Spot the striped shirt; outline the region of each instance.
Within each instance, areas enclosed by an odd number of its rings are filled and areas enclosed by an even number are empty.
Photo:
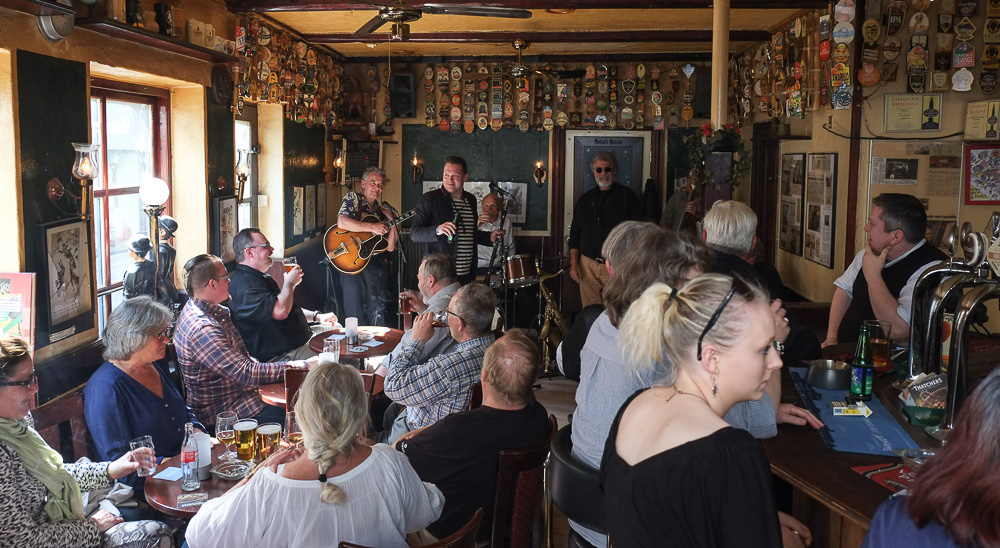
[[[286,367],[307,366],[303,361],[261,363],[249,355],[243,341],[231,319],[229,308],[192,297],[185,305],[178,319],[174,339],[184,384],[187,391],[187,404],[205,425],[214,425],[217,413],[228,410],[234,411],[241,417],[251,417],[261,412],[264,406],[257,389],[260,384],[281,382]]]
[[[464,199],[453,200],[453,207],[455,212],[459,213],[459,218],[457,223],[456,246],[456,274],[461,275],[467,275],[475,268],[474,261],[476,254],[475,242],[476,220],[475,213]]]

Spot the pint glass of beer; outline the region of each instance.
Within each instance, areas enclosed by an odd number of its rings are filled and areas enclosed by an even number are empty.
[[[287,442],[293,445],[300,446],[303,442],[303,436],[301,428],[298,422],[296,411],[291,411],[286,414],[286,422],[285,433]]]
[[[257,426],[257,454],[259,459],[262,460],[274,453],[278,448],[282,432],[282,426],[277,423],[264,423]]]
[[[249,462],[254,461],[255,451],[255,440],[258,423],[253,419],[242,419],[233,426],[236,434],[237,455],[238,459]]]
[[[297,257],[286,257],[282,259],[282,262],[285,272],[291,271],[297,264]]]
[[[875,371],[882,372],[892,370],[893,366],[890,360],[889,353],[889,348],[891,329],[891,323],[887,321],[871,320],[867,320],[864,322],[868,327]]]

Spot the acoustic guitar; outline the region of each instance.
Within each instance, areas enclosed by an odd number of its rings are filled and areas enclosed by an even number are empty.
[[[344,274],[353,275],[357,274],[365,268],[373,255],[384,252],[388,246],[388,241],[385,236],[367,232],[355,232],[344,229],[340,229],[335,225],[329,228],[324,237],[324,246],[327,258],[336,269]],[[411,210],[397,216],[392,220],[384,224],[389,230],[415,215],[415,210]],[[372,223],[379,223],[383,221],[374,215],[366,215],[359,222]]]

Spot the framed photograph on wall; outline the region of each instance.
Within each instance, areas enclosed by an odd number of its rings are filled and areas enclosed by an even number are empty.
[[[803,216],[803,197],[805,174],[805,155],[801,153],[783,154],[781,158],[780,188],[779,193],[780,204],[779,223],[779,248],[796,255],[802,256],[803,234],[802,220]]]
[[[979,144],[965,146],[964,170],[965,186],[965,203],[971,205],[995,205],[1000,204],[1000,144]]]
[[[834,197],[837,191],[837,153],[809,153],[807,160],[807,170],[805,200],[806,220],[804,234],[804,257],[829,268],[833,268],[833,252],[835,244],[836,224]]]
[[[75,217],[41,225],[41,252],[44,271],[40,272],[38,309],[38,346],[44,346],[93,327],[94,286],[91,270],[91,230],[89,221]]]
[[[294,236],[299,236],[303,234],[304,230],[304,198],[305,190],[303,186],[293,186],[291,208],[292,232]]]
[[[316,185],[313,184],[304,186],[305,191],[304,204],[304,223],[305,231],[310,233],[316,230]]]
[[[212,253],[221,258],[224,263],[233,262],[236,258],[232,245],[233,239],[238,231],[237,202],[236,195],[212,198],[211,218],[210,249]]]

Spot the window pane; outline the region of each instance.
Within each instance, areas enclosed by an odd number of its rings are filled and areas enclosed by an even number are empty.
[[[91,143],[101,144],[102,127],[101,106],[101,100],[98,98],[92,98],[90,111],[91,121]],[[104,189],[103,177],[93,181],[93,187],[95,191]]]
[[[250,143],[250,135],[251,127],[249,122],[238,120],[236,119],[234,129],[234,142],[236,150],[249,150],[251,146]],[[234,158],[234,163],[235,165],[236,158]]]
[[[238,205],[238,227],[239,229],[251,227],[253,226],[251,218],[251,204],[248,202],[243,202]]]
[[[128,245],[132,238],[141,233],[148,236],[148,218],[142,210],[142,205],[136,193],[109,197],[110,218],[109,235],[110,271],[109,275],[111,284],[121,282],[125,272],[132,261],[128,254]]]
[[[110,189],[136,187],[147,177],[152,176],[154,168],[152,117],[151,105],[110,100],[106,100],[107,126],[106,132],[107,146],[107,181]]]
[[[93,217],[95,232],[95,247],[97,254],[95,258],[96,268],[96,277],[98,290],[111,284],[110,278],[105,270],[103,249],[105,249],[106,241],[107,228],[104,221],[104,200],[97,197],[94,201],[94,213]]]

